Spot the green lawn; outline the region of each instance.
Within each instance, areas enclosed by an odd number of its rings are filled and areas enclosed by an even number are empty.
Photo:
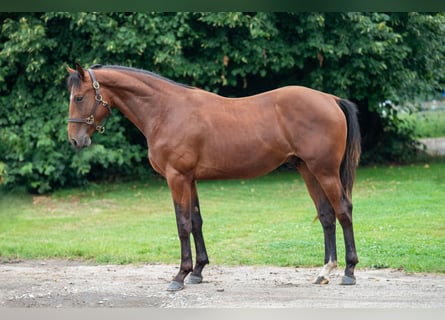
[[[152,178],[145,182],[91,184],[88,188],[58,191],[49,196],[35,196],[17,193],[13,194],[4,192],[0,193],[0,259],[62,258],[91,260],[100,263],[179,263],[179,246],[172,203],[165,180]],[[204,221],[204,233],[210,258],[212,264],[240,265],[322,266],[324,253],[322,229],[319,222],[312,223],[316,213],[303,182],[298,174],[286,171],[251,180],[215,181],[201,181],[198,185]],[[368,167],[359,169],[354,192],[354,220],[357,248],[360,261],[358,267],[402,267],[408,271],[445,272],[445,162],[398,167]],[[344,251],[341,229],[339,225],[337,238],[340,267],[344,266]]]
[[[414,130],[416,137],[423,138],[445,137],[445,100],[434,103],[436,104],[428,103],[424,103],[424,110],[415,112],[411,114],[404,113],[400,114],[401,118],[409,120],[414,126]]]

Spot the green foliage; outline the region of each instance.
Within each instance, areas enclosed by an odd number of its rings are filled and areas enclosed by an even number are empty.
[[[418,112],[410,115],[407,121],[411,121],[415,123],[415,132],[416,136],[424,138],[435,137],[445,137],[445,109],[441,109],[443,110]]]
[[[49,196],[33,196],[22,193],[0,193],[0,260],[56,258],[91,260],[101,263],[179,263],[180,253],[176,224],[168,188],[164,179],[148,181],[133,181],[129,183],[94,183],[85,188],[60,190]],[[251,180],[203,181],[198,184],[204,223],[203,230],[207,248],[212,265],[241,265],[322,266],[324,250],[322,228],[319,222],[312,223],[316,212],[302,179],[296,172],[284,170]],[[354,193],[354,226],[360,268],[379,267],[403,268],[409,272],[445,272],[445,258],[443,251],[445,236],[445,217],[443,213],[443,192],[445,185],[445,163],[434,163],[404,166],[367,167],[358,169]],[[339,268],[344,268],[344,243],[340,225],[337,224],[337,241]]]
[[[51,12],[47,13],[0,13],[0,164],[2,181],[10,186],[25,185],[28,189],[42,193],[58,187],[83,184],[87,179],[102,179],[115,175],[140,174],[148,170],[145,138],[123,117],[114,115],[104,136],[93,136],[94,147],[77,154],[70,148],[65,131],[68,105],[68,93],[65,87],[65,65],[77,61],[86,67],[95,63],[125,65],[151,70],[169,78],[228,96],[243,96],[290,84],[304,85],[354,100],[360,105],[364,149],[364,162],[408,160],[414,144],[410,125],[396,116],[387,117],[394,105],[402,105],[415,98],[428,96],[444,87],[445,56],[444,35],[445,17],[443,13],[262,13],[221,12],[207,13],[189,12],[167,13],[68,13]],[[380,106],[381,101],[392,100],[392,105]]]

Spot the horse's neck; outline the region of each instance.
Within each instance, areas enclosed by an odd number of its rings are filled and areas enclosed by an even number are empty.
[[[162,80],[143,75],[131,75],[131,82],[126,73],[122,80],[118,81],[110,81],[110,89],[112,93],[112,100],[113,106],[119,110],[144,134],[147,139],[150,139],[151,134],[163,111],[165,100],[175,94],[172,91],[171,84]]]

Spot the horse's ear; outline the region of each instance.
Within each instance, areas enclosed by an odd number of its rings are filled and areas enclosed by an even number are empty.
[[[75,72],[76,71],[68,66],[70,65],[66,65],[65,67],[69,74],[71,74]]]
[[[79,63],[76,62],[75,64],[76,68],[76,70],[79,74],[82,80],[84,79],[84,70]]]

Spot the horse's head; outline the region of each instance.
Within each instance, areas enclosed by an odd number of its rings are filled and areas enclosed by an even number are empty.
[[[70,92],[70,98],[68,126],[68,133],[69,139],[72,145],[77,148],[88,147],[91,143],[91,137],[95,130],[103,133],[105,129],[104,126],[111,112],[110,106],[104,99],[100,92],[100,85],[96,79],[92,69],[84,70],[80,65],[76,63],[76,70],[66,67],[70,74],[67,81]]]

